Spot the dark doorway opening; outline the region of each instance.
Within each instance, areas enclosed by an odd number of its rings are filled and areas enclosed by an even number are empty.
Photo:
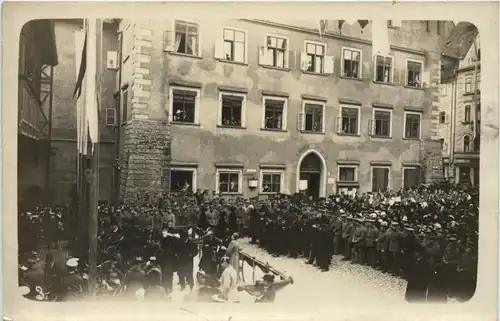
[[[184,189],[186,185],[189,185],[189,189],[192,190],[193,184],[193,173],[195,173],[191,170],[171,170],[170,179],[170,187],[171,191],[176,192],[180,191]]]
[[[300,180],[307,180],[307,188],[306,193],[310,198],[311,196],[314,200],[318,200],[320,195],[321,175],[322,168],[321,161],[318,156],[314,153],[310,153],[303,159],[300,165]]]

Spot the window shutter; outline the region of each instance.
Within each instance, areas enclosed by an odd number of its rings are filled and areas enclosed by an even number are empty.
[[[246,127],[246,99],[243,99],[241,103],[241,127]]]
[[[334,74],[335,68],[334,59],[336,58],[333,56],[325,56],[324,59],[325,59],[324,66],[324,71],[322,71],[326,74]]]
[[[223,48],[224,42],[222,38],[217,38],[215,41],[215,47],[214,45],[215,54],[215,58],[218,59],[223,59]]]
[[[262,65],[267,65],[267,56],[266,47],[264,46],[260,46],[259,49],[259,64]]]
[[[402,79],[401,74],[401,69],[396,67],[393,67],[392,70],[393,77],[392,82],[394,84],[401,84]]]
[[[406,66],[402,74],[403,76],[403,80],[402,84],[405,86],[409,85],[408,84],[408,70]]]
[[[336,119],[336,132],[338,133],[342,133],[342,117],[340,116],[339,115]]]
[[[358,78],[359,78],[363,80],[369,80],[372,78],[371,75],[372,66],[371,62],[367,61],[361,63],[360,66],[360,73]]]
[[[215,190],[218,195],[220,191],[219,190],[219,186],[220,182],[219,173],[220,172],[216,171],[215,176],[215,186],[216,184],[215,189]]]
[[[173,32],[169,30],[165,30],[164,33],[164,51],[170,52],[174,51],[174,41],[173,37],[174,33]]]
[[[218,113],[218,125],[221,126],[222,124],[222,112],[223,100],[222,95],[219,95]]]
[[[169,94],[169,98],[168,107],[169,105],[168,112],[168,118],[171,123],[174,119],[173,115],[174,111],[173,110],[173,94],[171,93]]]
[[[194,122],[195,124],[199,124],[199,117],[201,109],[200,100],[200,96],[198,95],[196,95],[195,100],[195,115]]]
[[[296,67],[296,52],[294,51],[287,51],[287,61],[286,59],[287,64],[287,68],[291,69],[295,69]]]
[[[300,52],[300,67],[302,71],[307,71],[308,67],[307,54],[304,52]]]
[[[298,113],[297,116],[297,130],[299,131],[303,131],[304,129],[304,121],[305,113]]]
[[[240,172],[238,172],[238,193],[242,193],[242,188],[243,182],[242,173]]]
[[[429,71],[423,71],[422,74],[422,87],[425,88],[429,88],[431,84],[431,76]]]
[[[290,62],[289,64],[290,55],[290,51],[286,50],[284,53],[284,68],[289,68]]]
[[[376,120],[373,119],[369,120],[368,129],[368,134],[371,136],[375,135],[374,134],[374,129],[375,121]]]
[[[341,60],[339,56],[338,58],[334,58],[334,70],[337,74],[339,77],[341,74]]]

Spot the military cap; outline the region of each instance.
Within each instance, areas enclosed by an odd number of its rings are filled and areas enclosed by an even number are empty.
[[[67,260],[66,265],[69,267],[73,268],[78,266],[79,259],[77,258],[71,258]]]

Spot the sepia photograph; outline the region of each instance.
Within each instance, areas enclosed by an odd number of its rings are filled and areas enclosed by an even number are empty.
[[[262,303],[316,305],[341,307],[354,302],[390,305],[432,303],[463,305],[473,298],[478,287],[480,222],[479,207],[481,171],[489,171],[479,165],[484,126],[481,115],[481,73],[494,66],[481,66],[481,34],[476,24],[463,20],[387,20],[383,17],[364,20],[226,18],[213,19],[184,15],[168,15],[163,18],[82,18],[35,19],[24,22],[18,36],[17,77],[17,231],[17,270],[18,297],[46,305],[71,302],[147,303],[172,304],[202,303],[242,305]],[[496,259],[493,247],[487,251]]]

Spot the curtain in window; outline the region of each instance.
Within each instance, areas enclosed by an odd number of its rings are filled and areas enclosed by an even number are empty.
[[[175,45],[175,51],[178,52],[179,50],[182,39],[183,34],[178,33],[176,34]]]

